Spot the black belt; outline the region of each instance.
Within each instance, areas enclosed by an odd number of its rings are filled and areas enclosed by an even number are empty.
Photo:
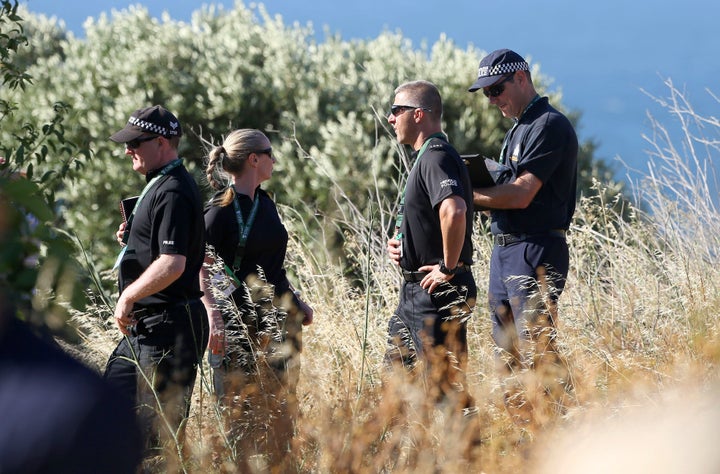
[[[566,234],[566,231],[561,229],[555,229],[540,233],[530,233],[508,234],[496,234],[493,236],[495,245],[501,246],[505,246],[524,241],[536,237],[542,237],[549,236],[565,238]]]
[[[203,304],[197,299],[175,303],[144,305],[135,305],[134,309],[131,313],[136,322],[128,328],[132,336],[148,335],[154,333],[159,328],[166,327],[166,323],[172,321],[176,323],[180,323],[184,320],[178,317],[181,308]]]
[[[428,272],[412,271],[402,269],[402,274],[405,281],[414,283],[419,282],[428,274]],[[455,274],[459,274],[464,273],[471,271],[471,266],[465,264],[458,267]]]
[[[403,279],[407,282],[420,282],[429,272],[412,271],[402,270]]]
[[[202,303],[199,299],[194,299],[173,303],[165,303],[145,305],[135,305],[132,312],[135,318],[138,319],[151,315],[159,314],[187,306],[191,306]]]

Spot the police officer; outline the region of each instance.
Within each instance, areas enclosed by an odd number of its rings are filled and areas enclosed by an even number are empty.
[[[131,158],[133,170],[145,176],[146,184],[125,223],[121,224],[117,234],[122,250],[116,263],[119,273],[119,296],[114,316],[123,337],[107,363],[105,377],[134,400],[136,395],[140,418],[144,428],[148,448],[157,447],[171,433],[161,432],[158,414],[161,409],[173,433],[182,436],[182,420],[189,414],[190,402],[198,365],[208,341],[208,323],[206,311],[200,300],[199,272],[204,256],[204,228],[202,202],[197,185],[178,157],[177,150],[182,131],[179,120],[161,105],[136,110],[130,117],[125,127],[109,138],[115,142],[125,144],[125,154]]]
[[[495,186],[474,189],[473,196],[475,206],[491,210],[491,229],[495,243],[491,258],[488,294],[493,327],[493,338],[499,350],[506,377],[505,399],[506,405],[517,422],[524,424],[540,420],[532,412],[541,404],[545,407],[562,405],[565,394],[571,387],[567,365],[555,348],[557,303],[566,281],[569,265],[569,254],[565,234],[569,227],[575,209],[578,141],[574,130],[568,119],[549,104],[547,97],[540,97],[535,90],[527,62],[514,51],[502,49],[491,53],[481,60],[476,82],[469,88],[470,93],[480,90],[505,116],[513,120],[513,127],[506,133],[499,159],[511,172],[505,180]],[[528,386],[524,379],[539,381],[535,386]],[[551,403],[543,403],[543,394],[549,394]],[[521,376],[523,372],[533,371],[532,377]]]
[[[389,347],[385,361],[415,362],[419,356],[436,369],[432,373],[444,375],[431,389],[437,393],[439,399],[449,400],[448,395],[462,394],[458,401],[464,409],[472,404],[465,386],[464,374],[467,361],[467,322],[475,308],[476,286],[470,267],[472,263],[472,190],[467,169],[457,152],[448,142],[442,131],[442,100],[435,85],[426,81],[414,81],[397,86],[388,122],[394,127],[398,143],[412,146],[414,165],[408,177],[394,236],[388,241],[387,249],[390,259],[401,268],[404,280],[401,288],[399,304],[389,323]]]

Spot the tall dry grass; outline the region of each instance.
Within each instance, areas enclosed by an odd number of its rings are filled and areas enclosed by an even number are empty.
[[[492,242],[479,218],[474,236],[479,305],[469,326],[470,357],[467,378],[479,409],[475,417],[462,417],[451,407],[435,406],[424,397],[423,380],[400,373],[386,374],[382,366],[388,320],[396,304],[399,276],[386,257],[384,231],[393,220],[396,203],[376,200],[373,209],[361,210],[344,201],[342,189],[332,190],[343,213],[309,226],[288,206],[281,207],[285,223],[292,230],[287,265],[307,301],[315,308],[315,324],[305,329],[301,376],[298,388],[300,415],[289,461],[281,471],[332,473],[339,472],[447,473],[466,472],[651,472],[637,468],[637,462],[663,461],[652,472],[667,472],[679,456],[690,456],[698,463],[693,472],[718,472],[720,453],[699,443],[715,442],[720,434],[717,419],[718,386],[720,289],[718,253],[720,234],[716,184],[710,171],[718,159],[718,119],[698,116],[669,83],[670,98],[664,103],[672,121],[682,123],[680,135],[672,134],[656,120],[647,174],[635,187],[647,210],[631,209],[629,220],[623,220],[603,198],[581,199],[570,234],[571,272],[559,308],[559,342],[573,372],[578,405],[530,436],[513,424],[504,409],[495,363],[485,291]],[[187,472],[269,472],[263,452],[237,460],[227,448],[220,417],[209,391],[210,376],[206,365],[200,375],[188,429],[188,457],[177,469]],[[89,361],[101,366],[114,345],[115,329],[106,322],[113,314],[100,303],[75,319],[87,336],[84,351]],[[303,232],[310,227],[344,232],[345,243],[341,266],[337,254],[325,251],[326,235]],[[703,437],[682,436],[682,427],[700,427]],[[633,419],[632,430],[618,423]],[[672,445],[653,457],[647,454]],[[632,438],[619,436],[630,430]]]

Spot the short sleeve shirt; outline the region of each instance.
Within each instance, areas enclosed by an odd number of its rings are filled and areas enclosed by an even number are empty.
[[[578,141],[573,126],[565,116],[548,104],[548,99],[544,97],[536,101],[521,117],[516,127],[510,130],[506,136],[507,148],[505,163],[512,171],[511,181],[527,170],[542,181],[543,185],[528,207],[524,209],[492,210],[491,233],[540,233],[555,229],[568,229],[574,213],[576,200]]]
[[[162,254],[181,255],[186,257],[185,269],[180,277],[164,289],[137,302],[139,306],[177,303],[199,298],[202,294],[199,284],[199,272],[204,258],[205,240],[201,197],[195,181],[182,164],[160,178],[141,200],[134,214],[125,253],[119,267],[119,284],[121,292],[134,281]],[[160,170],[146,174],[146,180],[150,181]]]
[[[436,264],[443,258],[443,244],[439,213],[439,208],[442,201],[454,195],[460,196],[467,205],[465,237],[459,260],[466,264],[472,264],[472,218],[473,214],[472,189],[467,168],[456,150],[446,141],[441,138],[433,137],[422,155],[418,156],[418,152],[414,153],[415,163],[408,177],[405,192],[403,215],[400,232],[404,235],[401,240],[402,248],[401,267],[407,270],[414,271],[423,265]]]

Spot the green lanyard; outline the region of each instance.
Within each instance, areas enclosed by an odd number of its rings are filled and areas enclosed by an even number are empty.
[[[404,215],[405,196],[406,190],[406,185],[402,192],[399,210],[396,220],[396,239],[401,239],[404,235],[400,232],[400,228],[403,221]],[[419,161],[429,145],[431,138],[439,138],[443,140],[447,141],[446,135],[440,132],[438,132],[429,136],[424,142],[419,151],[416,159],[413,165],[413,169]]]
[[[237,196],[237,194],[233,202],[238,228],[238,243],[233,268],[237,272],[238,272],[244,254],[244,250],[250,230],[255,219],[259,205],[260,195],[257,191],[248,219],[246,224],[244,221]]]
[[[140,195],[129,217],[128,217],[126,226],[122,238],[122,243],[127,244],[129,237],[130,230],[133,219],[137,209],[138,209],[142,200],[151,188],[156,184],[159,179],[167,174],[182,163],[182,159],[177,158],[166,165],[147,183]],[[121,250],[115,263],[113,270],[117,269],[128,247],[125,245]]]
[[[537,94],[526,107],[523,111],[519,118],[515,120],[513,125],[506,135],[502,146],[499,159],[501,164],[505,164],[506,160],[505,154],[506,154],[510,138],[513,132],[518,125],[521,118],[533,104],[537,102],[541,97]]]

